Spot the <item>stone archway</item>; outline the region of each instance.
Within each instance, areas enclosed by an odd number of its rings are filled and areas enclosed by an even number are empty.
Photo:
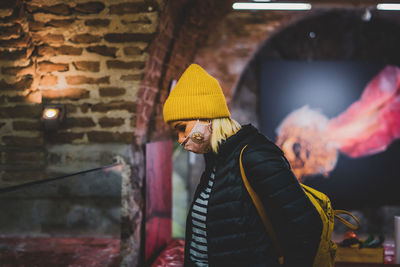
[[[400,66],[400,53],[397,48],[400,44],[400,38],[398,34],[400,27],[400,19],[394,13],[373,11],[371,20],[362,20],[363,9],[352,9],[339,11],[335,10],[318,14],[314,16],[305,18],[277,33],[263,44],[250,61],[243,72],[233,92],[231,104],[233,111],[233,116],[241,122],[250,122],[255,124],[259,122],[259,104],[260,89],[259,78],[260,65],[263,60],[321,61],[355,61],[365,63],[375,62]],[[326,180],[319,177],[309,181],[312,186],[330,195],[333,204],[338,206],[349,205],[345,209],[355,208],[355,214],[364,222],[358,233],[373,232],[382,232],[389,236],[393,235],[393,226],[390,222],[393,214],[399,210],[399,200],[390,188],[398,188],[398,181],[388,177],[383,183],[384,178],[379,177],[379,184],[389,184],[383,189],[365,184],[361,187],[363,192],[368,192],[368,197],[364,198],[355,192],[353,182],[351,192],[344,190],[342,196],[333,193],[335,189],[329,190],[329,188],[344,188],[345,186],[339,182],[335,182],[333,177]],[[345,227],[339,226],[336,233],[341,233],[346,231]],[[391,151],[398,151],[398,144],[392,144]],[[373,187],[374,194],[369,193],[368,187]]]
[[[168,95],[171,80],[178,79],[183,72],[193,61],[198,49],[204,46],[211,31],[230,10],[233,0],[217,1],[208,0],[204,1],[196,1],[180,0],[178,1],[168,1],[160,17],[158,31],[149,49],[149,55],[141,85],[137,96],[138,100],[138,107],[136,113],[136,143],[140,144],[146,141],[153,140],[151,141],[169,138],[168,130],[162,118],[162,106]]]
[[[400,54],[397,48],[400,44],[400,39],[397,33],[399,29],[399,18],[392,13],[372,12],[372,18],[369,22],[362,19],[363,9],[336,10],[323,12],[308,17],[304,17],[295,24],[292,23],[266,40],[254,54],[247,64],[234,88],[232,88],[233,95],[232,100],[233,115],[241,122],[251,122],[258,125],[258,97],[259,93],[258,74],[261,60],[297,60],[302,61],[325,60],[338,60],[359,61],[363,62],[372,61],[384,62],[388,64],[400,64]],[[313,39],[308,35],[312,32],[314,34]]]

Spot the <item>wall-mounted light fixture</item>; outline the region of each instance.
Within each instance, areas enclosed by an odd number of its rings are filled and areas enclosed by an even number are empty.
[[[43,110],[41,119],[44,125],[45,130],[53,132],[57,130],[60,124],[61,124],[65,117],[65,105],[59,104],[45,104]]]

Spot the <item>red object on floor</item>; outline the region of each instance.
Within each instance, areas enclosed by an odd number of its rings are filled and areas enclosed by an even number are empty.
[[[120,239],[102,238],[71,238],[49,237],[0,237],[0,262],[2,267],[68,267],[115,267],[120,266]]]
[[[178,239],[174,240],[173,239],[156,259],[155,262],[150,266],[153,267],[183,267],[184,259],[184,244],[185,244],[184,240]]]

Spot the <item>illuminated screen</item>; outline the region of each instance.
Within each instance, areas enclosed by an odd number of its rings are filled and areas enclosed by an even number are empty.
[[[304,183],[322,191],[329,195],[335,208],[361,208],[365,206],[400,204],[400,139],[392,137],[388,138],[382,131],[382,125],[386,125],[386,134],[400,131],[400,100],[399,89],[389,88],[397,93],[397,99],[395,94],[389,97],[383,94],[388,92],[387,88],[373,88],[377,84],[384,87],[387,80],[399,76],[400,70],[395,65],[385,70],[386,64],[361,62],[331,61],[263,61],[260,71],[260,130],[282,148],[293,149],[294,153],[284,153],[293,158],[292,169],[296,168],[296,176],[301,178]],[[328,137],[337,141],[335,147],[325,142]],[[303,135],[306,141],[302,144],[297,143],[298,135]],[[307,132],[296,126],[308,124]],[[340,128],[335,120],[340,115]],[[369,99],[360,100],[366,93]],[[381,142],[388,144],[383,150]],[[370,84],[373,79],[377,79],[375,84]],[[397,113],[393,114],[394,106]],[[393,113],[388,115],[387,110]],[[381,94],[370,95],[377,92]],[[331,127],[336,123],[336,128]]]

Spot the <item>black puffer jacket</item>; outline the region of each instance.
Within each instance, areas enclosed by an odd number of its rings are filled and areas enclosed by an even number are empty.
[[[209,198],[206,223],[207,227],[208,258],[210,267],[228,266],[261,267],[279,266],[276,252],[253,203],[242,181],[240,173],[239,160],[240,151],[244,146],[248,145],[243,154],[243,163],[247,177],[263,203],[266,209],[285,254],[285,266],[312,266],[313,260],[317,250],[322,229],[322,223],[318,213],[301,188],[290,168],[279,147],[260,133],[252,125],[244,125],[242,129],[221,144],[218,155],[211,153],[205,154],[206,168],[194,197],[195,200],[202,187],[206,185],[212,167],[216,163],[216,170],[215,181]],[[191,216],[189,211],[186,227],[185,266],[194,266],[188,255],[192,232]]]

